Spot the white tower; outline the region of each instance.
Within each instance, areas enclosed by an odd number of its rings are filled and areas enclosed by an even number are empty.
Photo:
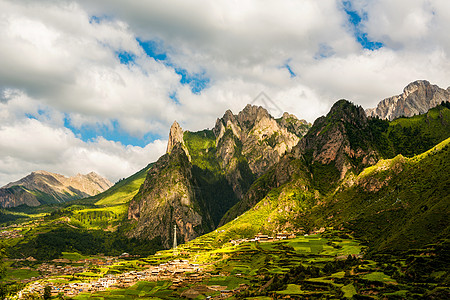
[[[176,256],[177,256],[177,242],[176,229],[176,225],[174,225],[174,234],[173,249],[173,255]]]

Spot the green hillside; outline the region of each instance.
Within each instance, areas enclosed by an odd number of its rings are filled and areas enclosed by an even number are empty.
[[[399,155],[392,159],[379,161],[376,165],[366,169],[353,180],[354,184],[344,183],[342,189],[328,196],[319,207],[315,208],[311,213],[311,218],[317,218],[319,224],[337,225],[344,224],[349,228],[356,231],[358,235],[369,243],[374,251],[395,250],[405,250],[419,247],[450,237],[448,215],[450,203],[450,153],[450,138],[422,154],[409,158]]]
[[[399,118],[390,122],[376,118],[370,119],[371,128],[376,138],[377,149],[382,153],[384,158],[392,158],[399,154],[409,157],[425,152],[432,147],[450,136],[450,102],[445,102],[429,110],[427,113],[407,118]]]
[[[271,190],[261,201],[248,211],[213,232],[200,237],[192,242],[217,246],[234,239],[251,237],[259,232],[273,234],[278,230],[286,229],[307,232],[315,228],[331,226],[339,227],[343,226],[356,231],[359,237],[368,242],[374,250],[406,250],[412,247],[421,247],[449,236],[448,214],[450,201],[448,191],[450,187],[450,165],[449,138],[426,152],[409,159],[400,155],[393,159],[383,160],[374,166],[367,168],[356,177],[343,182],[337,190],[324,198],[320,197],[318,192],[313,190],[307,177],[294,176],[295,179],[277,188]]]
[[[154,164],[150,164],[144,168],[133,175],[125,179],[123,179],[118,182],[108,190],[95,196],[86,199],[98,205],[115,205],[127,203],[135,196],[146,177],[148,171],[152,166]]]

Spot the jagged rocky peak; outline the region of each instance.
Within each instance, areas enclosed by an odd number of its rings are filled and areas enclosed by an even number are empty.
[[[291,150],[298,142],[300,137],[287,128],[288,122],[280,123],[271,116],[267,110],[260,106],[256,106],[249,104],[237,115],[233,115],[231,111],[226,111],[223,117],[217,120],[216,124],[213,130],[219,150],[218,153],[225,165],[230,163],[235,155],[235,142],[232,137],[239,141],[241,152],[247,159],[250,169],[253,174],[261,175],[265,171],[272,165],[277,162],[284,153]],[[232,134],[224,137],[226,130],[231,130]]]
[[[361,106],[357,106],[345,99],[341,99],[334,104],[327,115],[327,117],[349,123],[367,123],[367,118],[366,114],[364,110]]]
[[[317,119],[309,131],[296,147],[294,153],[305,158],[311,164],[318,163],[324,165],[333,164],[339,173],[339,179],[343,179],[349,170],[353,168],[358,171],[365,166],[376,163],[377,154],[373,148],[370,133],[367,129],[368,125],[368,120],[364,111],[360,106],[356,106],[347,100],[338,100],[333,106],[328,114]]]
[[[245,108],[238,114],[237,118],[241,127],[246,128],[244,129],[250,130],[256,123],[260,121],[269,119],[273,119],[272,117],[267,110],[260,106],[256,106],[249,104],[247,104]]]
[[[226,129],[231,129],[233,133],[236,137],[240,139],[244,139],[248,133],[255,125],[257,123],[263,120],[268,120],[273,119],[270,115],[267,110],[262,107],[249,104],[237,115],[234,115],[231,110],[227,110],[222,118],[218,118],[215,126],[213,130],[218,140],[220,140],[224,133]]]
[[[149,171],[146,179],[141,186],[139,191],[130,203],[128,211],[128,219],[135,220],[135,225],[132,230],[128,233],[129,237],[136,237],[150,239],[150,240],[160,236],[164,247],[169,248],[173,239],[172,230],[174,224],[176,224],[178,229],[178,234],[182,241],[186,242],[212,229],[213,225],[208,215],[201,213],[203,208],[200,197],[198,197],[196,189],[195,180],[192,173],[192,167],[186,154],[180,143],[176,143],[170,153],[161,157]]]
[[[232,110],[227,110],[222,118],[218,118],[216,122],[215,126],[213,129],[213,131],[216,137],[216,141],[219,141],[223,136],[227,128],[231,129],[233,133],[237,138],[241,138],[242,133],[235,115],[230,111]]]
[[[175,120],[170,129],[168,143],[166,153],[170,153],[176,144],[179,143],[183,144],[183,131],[181,127],[176,120]]]
[[[392,120],[399,117],[408,117],[419,114],[425,113],[430,109],[438,105],[443,101],[450,101],[450,88],[443,89],[425,80],[417,80],[407,85],[404,89],[402,94],[384,99],[378,104],[376,108],[367,109],[366,111],[367,115],[373,117],[377,116],[383,119],[387,119]]]

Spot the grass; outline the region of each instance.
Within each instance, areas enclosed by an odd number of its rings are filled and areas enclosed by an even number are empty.
[[[76,252],[62,252],[62,257],[63,259],[67,259],[73,261],[77,261],[89,258],[90,257],[86,256],[80,254]]]
[[[288,284],[287,288],[286,289],[282,291],[278,291],[277,293],[279,294],[290,295],[297,295],[309,293],[302,290],[300,285],[292,284]]]
[[[248,280],[233,276],[221,276],[219,277],[214,277],[203,281],[204,284],[209,285],[213,285],[226,286],[228,290],[232,290],[237,288],[241,284],[248,284],[251,282]]]
[[[111,226],[119,225],[120,221],[123,219],[127,212],[128,207],[125,203],[121,205],[109,206],[105,207],[93,208],[87,208],[73,211],[73,215],[71,217],[71,223],[76,226],[80,226],[91,229],[106,229]]]
[[[355,286],[353,284],[350,284],[343,286],[341,289],[344,294],[343,297],[346,298],[352,298],[355,294],[356,296],[357,292]]]
[[[133,175],[116,183],[115,185],[106,191],[100,194],[90,198],[87,198],[95,202],[96,205],[115,205],[127,203],[136,195],[140,187],[145,180],[147,173],[153,165],[149,163],[149,165]]]
[[[196,132],[185,131],[183,139],[186,147],[191,157],[192,163],[202,169],[208,169],[214,173],[218,173],[220,168],[219,164],[215,155],[216,151],[216,138],[212,130],[205,130]]]
[[[429,110],[428,113],[415,116],[408,118],[399,118],[389,123],[389,127],[386,134],[390,140],[395,150],[396,154],[401,154],[405,156],[410,157],[423,152],[429,149],[438,143],[450,137],[450,109],[440,105]]]
[[[370,273],[363,276],[363,280],[364,279],[371,281],[390,282],[394,281],[391,277],[387,275],[382,272],[372,272],[374,273]]]
[[[6,274],[5,281],[20,281],[25,279],[29,279],[33,277],[37,277],[40,275],[38,271],[33,270],[23,269],[16,269],[8,268]]]
[[[160,297],[164,299],[179,299],[179,295],[178,295],[173,291],[169,289],[169,288],[172,283],[168,281],[163,281],[153,282],[141,281],[128,288],[124,289],[114,289],[100,292],[92,293],[83,293],[76,296],[72,299],[82,300],[87,299],[102,299],[106,300],[113,299],[160,299]]]

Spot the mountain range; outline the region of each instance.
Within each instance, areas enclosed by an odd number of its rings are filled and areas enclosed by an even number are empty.
[[[137,194],[130,203],[127,217],[136,222],[135,226],[129,233],[130,237],[149,238],[162,237],[163,243],[167,248],[172,237],[172,227],[176,224],[179,229],[180,239],[186,242],[216,228],[224,214],[234,205],[243,198],[254,181],[280,160],[283,155],[294,147],[310,126],[306,121],[297,119],[294,115],[285,114],[277,121],[262,107],[248,105],[237,116],[228,110],[222,118],[217,119],[215,127],[211,130],[196,132],[183,131],[176,121],[171,127],[166,155],[160,158],[149,172],[145,181]]]
[[[113,185],[110,181],[93,172],[84,175],[80,174],[70,177],[45,171],[36,171],[17,181],[9,183],[0,189],[0,207],[14,207],[24,204],[30,206],[37,206],[42,204],[57,203],[83,198],[95,195],[108,189]]]
[[[385,107],[389,114],[383,114],[381,109],[375,110],[381,115],[368,116],[363,108],[345,100],[337,101],[327,115],[317,119],[312,126],[306,122],[286,113],[279,119],[274,119],[264,108],[249,105],[236,115],[229,110],[216,123],[214,129],[197,132],[183,131],[176,121],[171,127],[167,153],[156,162],[139,191],[130,203],[128,211],[128,219],[133,225],[126,235],[136,238],[153,239],[160,237],[164,246],[169,247],[173,238],[172,231],[173,225],[177,225],[179,240],[186,242],[234,220],[243,214],[259,207],[264,210],[276,199],[283,198],[284,208],[272,208],[264,222],[249,224],[244,222],[247,233],[269,228],[273,231],[289,228],[293,230],[300,228],[307,231],[327,224],[314,216],[306,215],[322,206],[318,205],[331,197],[341,197],[336,191],[343,191],[354,184],[360,174],[384,159],[393,159],[400,155],[406,160],[429,149],[450,137],[449,93],[424,81],[417,81],[406,86],[403,96],[397,96],[396,101],[383,100],[378,108]],[[425,110],[423,114],[412,116],[411,106]],[[401,115],[409,115],[409,118],[390,119]],[[445,151],[439,155],[445,161]],[[342,219],[342,224],[354,219]],[[402,188],[396,187],[398,193]]]
[[[55,217],[66,216],[62,221],[81,230],[100,229],[116,232],[121,244],[125,243],[122,236],[130,241],[147,241],[141,244],[169,248],[173,240],[173,226],[177,225],[177,240],[184,243],[196,239],[219,245],[231,239],[250,237],[259,232],[270,234],[282,230],[289,230],[306,233],[328,226],[350,229],[377,249],[397,249],[420,246],[448,237],[449,231],[447,216],[449,199],[448,190],[448,146],[450,134],[450,98],[448,92],[424,81],[416,81],[407,86],[402,95],[382,100],[376,110],[366,110],[344,99],[337,101],[326,115],[319,118],[312,125],[286,112],[278,120],[261,107],[247,105],[238,115],[228,110],[216,122],[214,128],[196,132],[184,131],[176,121],[171,125],[166,153],[155,162],[96,196],[76,201],[76,205],[70,206],[70,202],[58,211],[51,214]],[[426,111],[411,116],[411,106]],[[27,244],[19,244],[24,253]],[[6,189],[11,189],[21,185],[9,185]]]

